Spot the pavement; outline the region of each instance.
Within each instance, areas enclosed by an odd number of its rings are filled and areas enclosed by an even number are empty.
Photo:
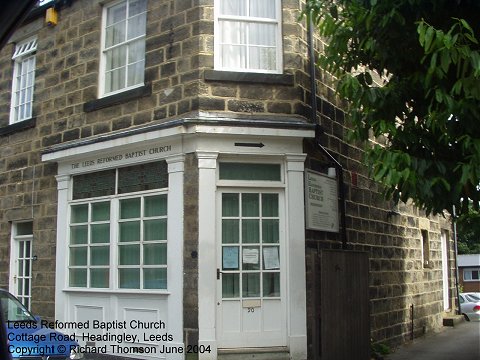
[[[401,346],[392,353],[386,356],[385,360],[480,360],[480,322],[463,322],[452,327],[443,327],[440,332],[415,339],[414,341]]]

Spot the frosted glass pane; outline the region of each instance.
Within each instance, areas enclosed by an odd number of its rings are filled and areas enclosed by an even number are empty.
[[[247,47],[243,45],[221,45],[221,49],[222,59],[221,59],[223,68],[224,67],[238,69],[245,69],[247,66],[247,57],[246,55],[247,51]]]
[[[83,225],[81,226],[71,226],[70,239],[70,243],[73,244],[86,244],[88,241],[88,227],[87,225]]]
[[[225,217],[234,217],[239,216],[239,194],[231,193],[223,193],[222,196],[222,216]]]
[[[167,243],[161,243],[159,244],[147,244],[143,245],[143,249],[144,263],[146,265],[167,265]]]
[[[120,257],[119,262],[120,265],[139,265],[140,263],[140,245],[120,245],[119,248]]]
[[[258,17],[275,19],[276,17],[276,11],[275,6],[276,0],[251,0],[253,1],[249,1],[250,12],[250,16],[254,17]]]
[[[246,33],[247,26],[246,28],[246,23],[242,22],[232,21],[219,21],[221,31],[219,35],[221,44],[238,45],[245,44],[247,43],[246,38],[247,31]]]
[[[243,16],[247,15],[246,12],[246,1],[244,0],[222,0],[220,3],[220,10],[221,14],[226,15],[232,15]]]
[[[147,268],[143,270],[144,272],[144,289],[167,289],[167,268]]]
[[[168,169],[166,161],[159,161],[145,164],[130,166],[118,169],[118,194],[149,190],[168,187]]]
[[[270,24],[254,23],[250,23],[249,26],[249,42],[248,40],[249,45],[276,46],[276,25]]]
[[[251,219],[247,220],[243,220],[242,223],[242,242],[245,243],[259,243],[260,241],[259,230],[259,220],[255,219]]]
[[[101,224],[91,225],[91,243],[109,243],[110,241],[110,224],[106,223],[108,224]]]
[[[110,253],[109,250],[109,246],[102,246],[98,247],[96,246],[90,248],[91,254],[91,265],[109,265],[109,257]]]
[[[242,276],[242,293],[243,297],[259,297],[260,295],[260,273],[243,273]]]
[[[160,195],[158,196],[152,196],[144,198],[144,216],[146,217],[159,216],[163,216],[167,215],[167,195]]]
[[[278,217],[278,194],[262,194],[262,216],[265,217]]]
[[[279,220],[277,219],[269,219],[267,220],[263,220],[262,223],[262,237],[263,243],[278,243],[279,241]]]
[[[122,219],[135,218],[139,218],[140,216],[140,203],[141,199],[139,198],[132,198],[134,199],[129,199],[121,200],[120,203],[120,218]]]
[[[125,46],[120,46],[118,47],[113,49],[106,52],[106,70],[112,70],[123,67],[126,65],[126,61],[127,47]]]
[[[130,64],[135,63],[139,61],[143,61],[145,57],[145,42],[142,38],[142,40],[138,40],[129,44],[128,53],[128,63]]]
[[[276,272],[274,273],[263,273],[263,296],[268,297],[279,297],[280,295],[280,273]]]
[[[119,287],[122,288],[139,289],[140,287],[140,270],[138,269],[119,269]]]
[[[126,18],[126,2],[123,2],[119,4],[108,8],[107,13],[107,25],[110,25],[114,23],[118,22]]]
[[[121,89],[125,87],[125,68],[120,68],[120,69],[109,72],[106,73],[105,78],[106,82],[105,83],[105,91],[108,92],[112,92]]]
[[[101,202],[97,203],[92,203],[92,221],[108,221],[110,218],[110,202]]]
[[[226,244],[229,243],[239,243],[239,220],[231,219],[223,219],[222,222],[222,243]]]
[[[133,221],[129,222],[124,222],[119,224],[120,238],[120,242],[136,242],[140,241],[140,221]]]
[[[76,247],[74,248],[70,248],[70,265],[73,266],[86,266],[87,264],[87,247]]]
[[[80,205],[73,205],[71,208],[71,223],[80,223],[87,222],[88,220],[88,204],[84,204]]]
[[[223,273],[222,276],[222,297],[225,298],[238,298],[240,293],[239,291],[240,285],[239,273]]]
[[[106,28],[105,41],[105,47],[107,48],[121,43],[125,41],[126,29],[126,21],[122,21],[120,22],[112,25]]]
[[[129,14],[129,16],[132,16],[138,14],[147,10],[147,1],[145,0],[137,0],[135,1],[130,1]]]
[[[140,84],[142,84],[144,79],[144,61],[140,61],[128,66],[127,86],[132,86]]]
[[[276,50],[273,48],[251,47],[249,49],[250,56],[249,59],[249,69],[276,70]]]
[[[73,177],[73,199],[77,199],[102,196],[111,195],[115,193],[115,170],[107,170],[81,175],[77,175]]]
[[[132,39],[140,36],[145,35],[146,23],[146,13],[144,13],[131,17],[128,21],[128,34],[127,39]]]
[[[69,285],[72,287],[87,287],[87,270],[85,269],[70,269],[69,274]]]
[[[101,268],[103,269],[91,269],[90,272],[90,286],[93,288],[108,288],[109,286],[109,269],[105,269]]]
[[[144,221],[144,241],[161,240],[167,240],[167,219],[159,219],[157,220],[152,220]]]
[[[258,217],[259,215],[259,194],[242,194],[242,217]]]

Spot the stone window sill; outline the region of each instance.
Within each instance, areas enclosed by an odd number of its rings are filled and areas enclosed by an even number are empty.
[[[32,118],[30,119],[11,124],[0,128],[0,136],[3,136],[35,127],[36,123],[36,118]]]
[[[266,84],[287,85],[292,86],[294,83],[294,76],[291,74],[270,74],[260,73],[238,72],[227,71],[209,70],[204,70],[204,80],[209,81],[239,82],[246,83],[259,83]]]
[[[118,105],[126,102],[132,100],[151,95],[152,91],[151,83],[146,85],[133,89],[109,96],[89,101],[84,104],[83,108],[85,112],[90,112],[109,107],[114,105]]]

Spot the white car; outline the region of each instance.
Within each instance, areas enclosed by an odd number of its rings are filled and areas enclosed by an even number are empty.
[[[480,321],[480,293],[459,293],[460,303],[460,311],[468,321]]]

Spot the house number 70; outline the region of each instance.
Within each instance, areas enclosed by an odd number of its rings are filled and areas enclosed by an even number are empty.
[[[254,307],[248,307],[248,313],[252,313],[256,310],[255,309]]]

